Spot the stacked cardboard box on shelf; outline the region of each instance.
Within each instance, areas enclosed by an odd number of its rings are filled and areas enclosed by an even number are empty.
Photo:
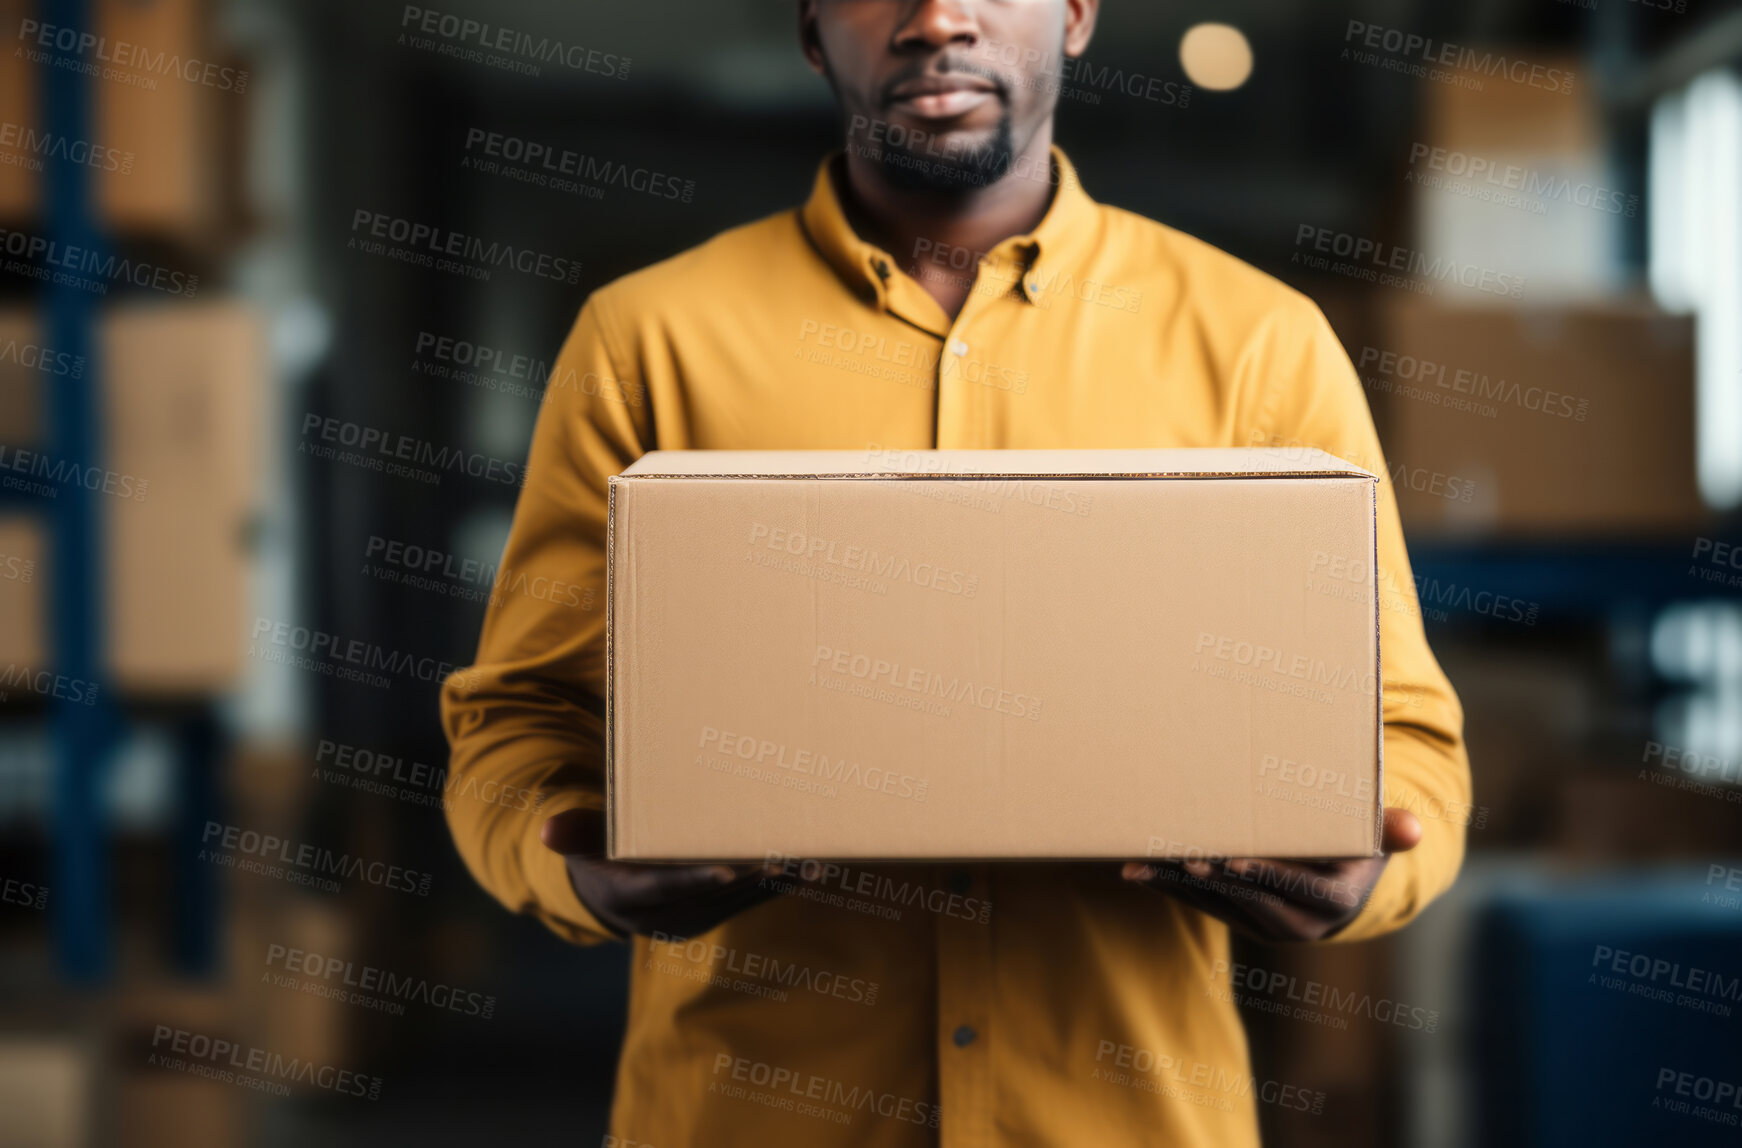
[[[12,1148],[83,1148],[93,1142],[93,1101],[96,1084],[94,1057],[86,1043],[74,1036],[59,1034],[11,1033],[0,1036],[0,1134],[0,1144]]]
[[[41,415],[44,393],[66,372],[22,363],[23,353],[0,357],[0,408],[8,412],[0,426],[0,480],[25,482],[52,491],[0,520],[0,618],[36,619],[36,624],[0,627],[0,662],[51,669],[47,595],[55,579],[44,514],[70,483],[96,484],[102,534],[108,666],[123,689],[160,694],[206,693],[232,684],[242,670],[248,565],[245,531],[255,486],[266,353],[262,321],[252,309],[234,302],[118,306],[103,317],[99,347],[102,419],[99,470],[74,475],[66,460],[54,459]],[[17,310],[0,316],[0,348],[42,348],[34,315]],[[11,556],[31,563],[31,578],[5,578]]]
[[[95,0],[89,33],[98,40],[59,54],[69,41],[32,0],[13,0],[4,6],[4,26],[12,37],[0,75],[0,219],[24,224],[40,215],[42,168],[49,155],[71,154],[91,168],[97,209],[105,226],[116,231],[160,236],[196,243],[208,240],[225,201],[227,172],[223,168],[227,124],[239,113],[235,103],[246,97],[247,72],[214,53],[210,6],[203,0]],[[103,69],[90,83],[93,96],[91,139],[58,139],[40,112],[44,61],[56,57]]]
[[[226,1058],[210,1051],[218,1040],[246,1050],[254,1044],[238,1017],[233,995],[221,989],[166,984],[128,987],[118,995],[110,1064],[114,1127],[110,1131],[117,1148],[228,1148],[247,1143],[247,1089],[214,1077],[227,1069]],[[208,1068],[215,1075],[201,1075]]]
[[[1451,277],[1437,280],[1434,296],[1475,303],[1492,300],[1503,275],[1508,284],[1522,283],[1515,297],[1540,304],[1599,298],[1616,290],[1624,278],[1618,259],[1625,223],[1641,209],[1637,190],[1622,186],[1609,161],[1596,88],[1578,59],[1539,60],[1519,78],[1464,72],[1467,83],[1426,84],[1423,119],[1404,156],[1419,249],[1491,275],[1485,286]]]
[[[1621,243],[1642,208],[1638,191],[1613,169],[1593,80],[1577,59],[1530,59],[1528,71],[1425,86],[1423,115],[1402,163],[1419,251],[1468,275],[1435,276],[1431,296],[1383,291],[1374,339],[1350,350],[1379,426],[1406,525],[1414,536],[1600,540],[1683,535],[1706,517],[1696,486],[1694,322],[1627,295]],[[1488,291],[1502,278],[1514,289]]]
[[[1404,521],[1413,536],[1448,534],[1540,539],[1687,536],[1707,517],[1696,485],[1693,321],[1636,302],[1554,308],[1454,308],[1410,300],[1385,307],[1382,343],[1360,349],[1354,357],[1380,428]]]

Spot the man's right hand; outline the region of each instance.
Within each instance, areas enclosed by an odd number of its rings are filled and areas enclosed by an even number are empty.
[[[606,926],[621,934],[665,934],[688,937],[704,933],[732,916],[778,894],[776,884],[762,866],[692,865],[652,865],[607,861],[604,856],[605,828],[603,811],[576,809],[559,813],[546,820],[541,831],[542,844],[565,857],[571,885],[586,908]]]

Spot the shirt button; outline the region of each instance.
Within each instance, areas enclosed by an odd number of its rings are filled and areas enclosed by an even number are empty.
[[[965,1047],[974,1041],[977,1037],[977,1032],[972,1026],[962,1025],[953,1032],[953,1040],[957,1047]]]
[[[952,353],[959,357],[965,356],[969,350],[969,346],[963,341],[958,339],[951,342],[949,348]]]
[[[951,876],[950,883],[951,890],[956,894],[964,896],[970,892],[972,887],[972,877],[968,872],[958,871]]]

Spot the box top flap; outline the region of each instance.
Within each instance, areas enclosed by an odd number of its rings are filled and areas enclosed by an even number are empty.
[[[1373,473],[1313,447],[1255,448],[1116,449],[1106,450],[907,450],[878,448],[850,451],[651,451],[623,471],[619,478],[933,478],[999,476],[1009,477],[1216,478],[1267,477],[1350,477],[1374,479]]]

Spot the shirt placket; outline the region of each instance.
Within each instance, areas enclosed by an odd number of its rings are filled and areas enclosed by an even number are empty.
[[[995,1092],[991,1045],[998,1036],[993,1008],[994,964],[993,935],[995,910],[990,893],[990,870],[985,866],[941,866],[937,875],[952,896],[946,904],[961,911],[940,916],[936,927],[938,980],[937,1054],[939,1067],[940,1141],[944,1148],[991,1148]],[[997,445],[986,440],[990,422],[983,404],[995,400],[988,387],[973,379],[975,359],[983,365],[997,358],[993,309],[1026,301],[1008,295],[1015,280],[998,270],[1026,257],[1012,246],[1002,246],[991,253],[957,318],[945,334],[937,371],[937,448],[942,449],[985,449]]]
[[[997,1035],[992,1008],[992,914],[985,866],[939,866],[936,878],[950,896],[945,902],[946,912],[936,915],[937,967],[937,1062],[939,1067],[940,1141],[942,1148],[990,1148],[992,1142],[993,1086],[990,1046]]]
[[[1031,253],[1014,238],[993,249],[982,263],[967,300],[945,335],[937,369],[937,424],[936,445],[938,449],[992,449],[1001,444],[988,441],[988,427],[992,425],[986,405],[996,399],[986,381],[999,357],[996,345],[996,327],[1002,316],[995,317],[996,308],[1029,305],[1018,288],[1023,283]]]

